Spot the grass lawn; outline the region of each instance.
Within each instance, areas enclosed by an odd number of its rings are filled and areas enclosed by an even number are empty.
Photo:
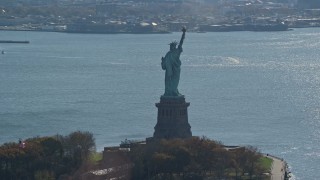
[[[94,163],[92,164],[97,164],[101,159],[102,161],[103,156],[102,158],[102,152],[95,152],[91,154],[89,160],[90,158],[90,162]]]
[[[270,172],[272,166],[273,160],[270,158],[264,156],[262,157],[261,157],[259,161],[264,169],[268,172]]]

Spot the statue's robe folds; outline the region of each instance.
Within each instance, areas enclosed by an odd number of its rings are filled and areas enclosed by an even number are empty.
[[[180,77],[180,70],[181,72],[180,65],[181,67],[180,54],[183,52],[182,47],[178,46],[178,48],[171,50],[167,53],[163,59],[161,64],[163,70],[166,70],[165,77],[165,91],[164,96],[181,96],[181,95],[178,90],[178,86]]]

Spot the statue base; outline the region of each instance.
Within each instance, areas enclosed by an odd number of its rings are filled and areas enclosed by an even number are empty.
[[[188,122],[188,113],[187,109],[190,104],[191,103],[185,102],[185,97],[183,96],[161,96],[160,101],[161,102],[155,104],[158,109],[157,122],[156,126],[154,127],[155,131],[153,136],[154,137],[148,140],[155,139],[165,139],[184,138],[188,138],[192,137],[191,128],[190,124]]]

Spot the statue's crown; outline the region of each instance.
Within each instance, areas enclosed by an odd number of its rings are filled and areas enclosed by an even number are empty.
[[[177,41],[174,41],[172,42],[168,45],[176,47],[177,43],[178,45]]]

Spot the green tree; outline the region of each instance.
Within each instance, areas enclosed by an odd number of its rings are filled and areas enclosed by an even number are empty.
[[[87,160],[91,152],[95,151],[95,140],[92,133],[88,132],[76,131],[77,132],[73,132],[66,136],[61,136],[57,135],[57,139],[62,143],[64,160],[67,165],[68,163],[68,167],[73,168],[79,168],[81,164]]]

